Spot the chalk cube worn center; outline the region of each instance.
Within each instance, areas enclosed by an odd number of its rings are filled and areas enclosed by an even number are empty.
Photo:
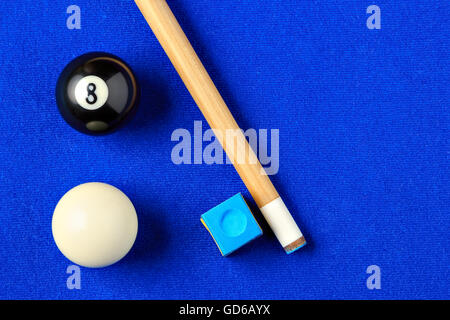
[[[242,195],[238,193],[205,213],[201,217],[201,221],[212,236],[223,256],[226,256],[256,238],[262,235],[262,230],[254,217]]]

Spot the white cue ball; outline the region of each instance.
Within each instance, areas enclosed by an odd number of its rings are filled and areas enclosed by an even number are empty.
[[[53,213],[52,226],[52,231],[55,242],[60,251],[71,261],[82,266],[96,268],[108,266],[120,260],[129,252],[135,241],[138,228],[138,222],[135,208],[127,196],[120,190],[110,185],[103,183],[92,182],[79,185],[70,190],[60,199]]]

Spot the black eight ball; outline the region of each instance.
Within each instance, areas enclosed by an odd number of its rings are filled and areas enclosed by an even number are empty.
[[[58,80],[56,90],[56,99],[59,110],[65,121],[78,131],[93,135],[98,135],[110,133],[122,125],[134,112],[137,106],[139,98],[139,89],[136,78],[131,69],[123,60],[111,54],[100,52],[93,52],[77,57],[64,68]]]

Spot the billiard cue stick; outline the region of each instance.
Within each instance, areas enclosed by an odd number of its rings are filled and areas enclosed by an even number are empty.
[[[291,253],[306,244],[305,239],[301,232],[260,163],[207,72],[197,55],[165,0],[134,0],[146,20],[194,99],[238,173],[279,241],[287,253]],[[226,134],[230,130],[236,133],[236,149],[234,144],[227,143]]]

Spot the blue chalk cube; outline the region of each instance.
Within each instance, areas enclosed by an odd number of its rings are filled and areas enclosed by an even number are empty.
[[[201,216],[201,220],[215,241],[223,256],[226,256],[262,234],[262,230],[250,210],[240,192],[232,197],[205,213]]]

